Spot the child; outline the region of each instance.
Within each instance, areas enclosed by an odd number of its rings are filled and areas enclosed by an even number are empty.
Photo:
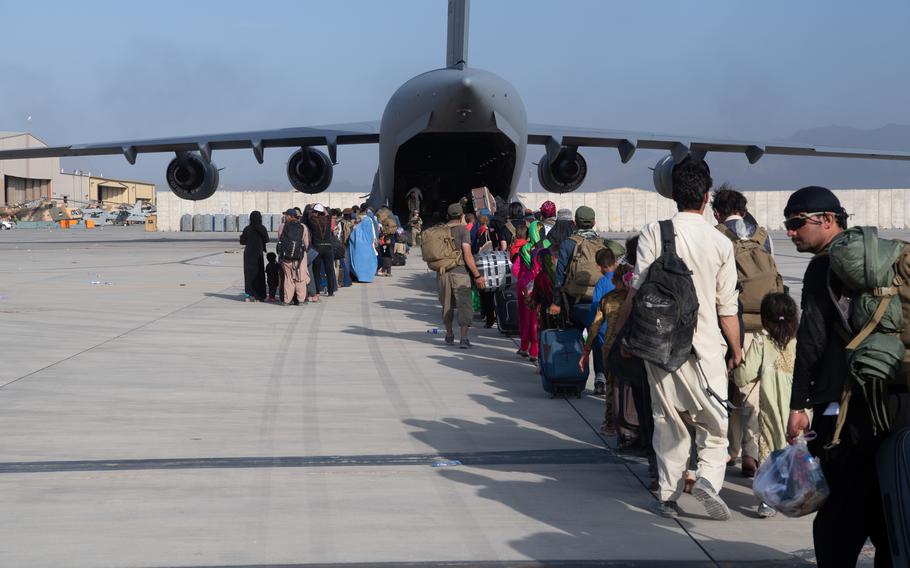
[[[381,267],[377,274],[384,276],[391,277],[392,257],[396,240],[395,235],[388,234],[384,234],[380,236],[379,247],[379,252]]]
[[[792,386],[796,342],[795,337],[798,326],[798,315],[796,303],[785,293],[774,293],[766,295],[761,304],[762,331],[757,333],[746,354],[742,365],[734,370],[733,376],[735,384],[741,388],[754,381],[759,381],[759,418],[760,428],[758,442],[760,463],[773,451],[787,447],[786,430]],[[758,508],[759,516],[766,518],[775,514],[775,510],[762,502]]]
[[[585,314],[584,310],[576,316],[579,320],[587,323],[589,328],[597,314],[601,300],[616,288],[613,282],[614,272],[618,265],[617,258],[617,252],[622,255],[621,246],[619,250],[609,247],[598,251],[595,258],[602,275],[596,283],[591,303]],[[603,352],[603,348],[608,321],[604,319],[593,340],[593,345],[588,344],[593,350],[595,376],[594,395],[605,395],[609,400],[610,392],[606,390],[607,386],[604,370],[605,355],[610,351]]]
[[[270,252],[266,255],[267,263],[265,271],[267,279],[268,291],[268,302],[276,302],[276,295],[279,285],[279,280],[280,268],[277,262],[277,258],[275,252]]]
[[[583,370],[587,367],[589,356],[595,344],[603,341],[601,351],[603,359],[606,363],[618,331],[615,324],[621,307],[628,293],[628,289],[624,281],[625,273],[633,271],[631,266],[617,263],[614,252],[607,248],[598,252],[596,260],[604,277],[598,282],[597,287],[602,288],[603,292],[596,304],[594,318],[588,329],[587,339],[579,363],[579,368]],[[602,430],[608,436],[615,435],[614,422],[613,374],[608,372],[603,384],[595,383],[595,393],[605,393],[605,418]]]

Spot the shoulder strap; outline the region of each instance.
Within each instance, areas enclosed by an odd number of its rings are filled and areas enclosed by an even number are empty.
[[[769,237],[767,230],[763,227],[759,226],[756,231],[756,233],[750,239],[755,241],[764,247],[765,244]]]
[[[722,223],[718,223],[715,227],[717,229],[728,238],[732,241],[737,242],[738,238],[726,225]]]
[[[676,255],[675,242],[675,236],[673,224],[671,220],[663,220],[659,222],[662,245],[662,256],[667,255]]]

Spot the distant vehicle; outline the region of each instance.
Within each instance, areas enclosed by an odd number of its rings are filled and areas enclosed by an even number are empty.
[[[11,221],[7,220],[3,219],[5,220],[0,220],[0,230],[9,230],[13,229],[15,225]]]

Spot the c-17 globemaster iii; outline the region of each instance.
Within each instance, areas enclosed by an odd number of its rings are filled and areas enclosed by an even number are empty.
[[[266,147],[300,147],[288,160],[286,171],[290,184],[298,191],[317,195],[331,186],[338,145],[379,143],[379,161],[368,203],[375,207],[388,204],[397,213],[408,212],[408,192],[417,187],[422,195],[422,216],[437,219],[449,203],[459,200],[473,187],[486,186],[496,196],[512,201],[524,166],[528,144],[542,145],[545,151],[537,166],[540,183],[549,192],[564,193],[580,188],[588,169],[579,147],[609,147],[617,149],[623,164],[630,160],[637,149],[655,149],[669,152],[654,167],[654,182],[658,192],[669,197],[671,167],[689,155],[703,157],[709,152],[741,153],[753,164],[765,155],[783,155],[910,160],[910,153],[791,144],[756,142],[529,124],[521,97],[512,84],[493,73],[467,66],[469,0],[448,0],[447,67],[422,73],[404,83],[390,98],[380,121],[270,130],[0,151],[0,159],[10,159],[121,154],[132,164],[141,153],[175,152],[166,170],[167,183],[177,196],[195,201],[210,197],[219,186],[219,172],[212,159],[213,150],[251,149],[257,162],[263,163]]]

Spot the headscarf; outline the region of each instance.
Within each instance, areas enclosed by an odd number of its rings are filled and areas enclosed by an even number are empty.
[[[262,214],[258,211],[250,211],[250,229],[258,234],[260,239],[262,242],[262,250],[265,251],[265,243],[269,242],[269,234],[262,222]]]
[[[558,248],[561,244],[573,234],[575,230],[574,222],[570,220],[557,220],[554,226],[547,235],[547,239],[552,244],[550,245]]]
[[[554,202],[548,200],[541,204],[540,211],[542,218],[550,218],[556,216],[556,206]]]
[[[549,239],[544,238],[541,222],[536,221],[531,224],[529,232],[529,238],[526,244],[521,248],[520,252],[522,260],[529,269],[532,265],[533,249],[535,249],[540,242],[543,248],[547,248],[551,245]]]
[[[263,242],[268,242],[268,232],[265,228],[262,221],[262,215],[260,211],[256,210],[251,212],[249,218],[250,224],[253,228],[262,238]]]

